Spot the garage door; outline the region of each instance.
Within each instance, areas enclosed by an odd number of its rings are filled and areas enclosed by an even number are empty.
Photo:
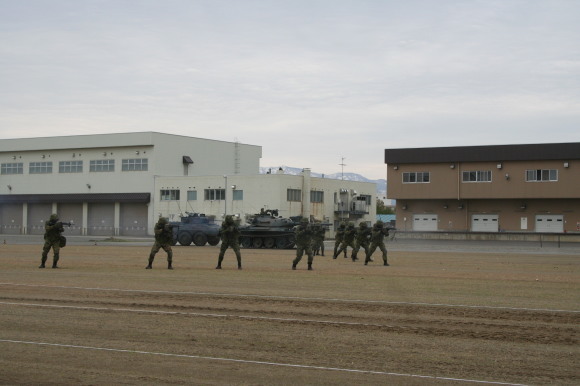
[[[471,229],[474,232],[499,232],[499,215],[489,214],[472,214]]]
[[[563,215],[536,215],[536,221],[535,228],[536,232],[549,232],[556,233],[564,231],[564,220]]]
[[[102,203],[92,203],[88,205],[88,219],[87,223],[88,229],[88,234],[90,235],[107,236],[105,235],[113,236],[115,235],[114,222],[114,204]]]
[[[148,209],[145,203],[122,203],[120,209],[120,235],[129,236],[147,236],[148,214]]]
[[[22,204],[4,204],[0,206],[0,233],[5,234],[21,234],[22,226],[23,222],[22,217],[23,210],[22,208]]]
[[[437,231],[438,227],[437,222],[438,224],[438,216],[435,214],[423,214],[419,215],[413,215],[413,231]]]
[[[45,224],[49,219],[52,213],[52,204],[28,204],[28,234],[35,235],[40,235],[44,234],[45,230]]]

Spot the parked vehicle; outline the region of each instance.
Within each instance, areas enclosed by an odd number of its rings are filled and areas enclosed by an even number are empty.
[[[168,223],[173,227],[173,242],[174,246],[177,242],[184,246],[188,246],[192,244],[192,242],[197,246],[203,246],[207,243],[213,246],[217,245],[220,241],[219,234],[220,225],[215,224],[213,217],[208,217],[203,214],[186,212],[186,216],[182,216],[180,222],[172,222]]]

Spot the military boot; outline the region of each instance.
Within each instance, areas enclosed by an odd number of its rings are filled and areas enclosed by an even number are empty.
[[[292,270],[296,270],[296,263],[293,263],[292,266]]]
[[[168,268],[166,269],[173,270],[172,263],[173,262],[168,262]]]
[[[312,265],[310,262],[308,265],[308,270],[313,270]]]
[[[221,265],[219,263],[216,267],[216,269],[222,269]]]

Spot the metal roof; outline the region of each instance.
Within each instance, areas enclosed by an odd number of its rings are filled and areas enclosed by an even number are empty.
[[[0,203],[50,203],[54,202],[61,203],[81,203],[85,202],[92,203],[112,203],[116,202],[127,203],[150,203],[150,193],[105,193],[101,194],[97,193],[87,193],[83,194],[79,193],[80,194],[18,194],[0,195]]]
[[[456,162],[480,162],[550,160],[567,160],[580,159],[580,142],[572,143],[533,144],[513,145],[498,145],[476,146],[452,147],[417,148],[393,149],[385,149],[385,164],[394,164],[433,163]]]

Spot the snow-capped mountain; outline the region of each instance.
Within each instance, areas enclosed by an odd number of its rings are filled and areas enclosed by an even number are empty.
[[[343,173],[323,174],[312,171],[310,176],[314,177],[334,179],[343,179],[349,181],[366,182],[375,183],[377,187],[377,197],[386,197],[386,187],[387,183],[385,179],[372,180],[356,173]],[[269,173],[273,174],[277,173],[280,168],[283,170],[284,174],[297,175],[301,174],[303,169],[286,166],[279,167],[260,167],[260,174],[265,174]]]

